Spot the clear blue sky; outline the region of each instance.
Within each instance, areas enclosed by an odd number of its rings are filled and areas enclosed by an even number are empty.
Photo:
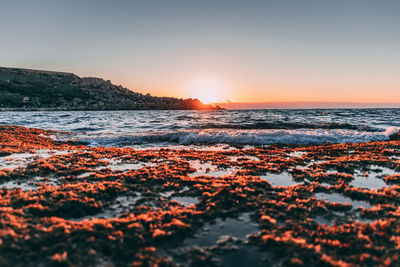
[[[151,1],[87,1],[2,0],[0,10],[0,65],[66,71],[73,72],[83,76],[96,76],[105,78],[134,90],[153,94],[183,97],[196,97],[208,101],[230,100],[235,101],[331,101],[368,102],[400,102],[400,0],[329,0],[224,1]]]

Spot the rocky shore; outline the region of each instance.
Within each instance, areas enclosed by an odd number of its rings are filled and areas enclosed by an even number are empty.
[[[272,146],[261,148],[212,151],[160,149],[150,150],[137,150],[130,148],[88,147],[80,144],[55,141],[63,133],[12,126],[0,126],[0,266],[7,266],[183,266],[398,266],[400,251],[400,140],[379,142],[314,145],[310,146]]]
[[[120,85],[114,85],[108,79],[107,81],[100,78],[88,77],[82,78],[72,73],[46,71],[15,68],[8,68],[0,67],[0,111],[16,111],[49,110],[53,111],[76,110],[169,110],[218,110],[223,108],[216,106],[203,104],[198,99],[181,99],[169,97],[156,97],[149,94],[143,94],[132,91]]]

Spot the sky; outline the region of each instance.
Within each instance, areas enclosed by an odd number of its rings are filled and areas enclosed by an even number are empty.
[[[159,96],[196,97],[205,102],[337,102],[368,103],[400,103],[400,0],[327,0],[225,1],[219,0],[207,1],[144,0],[140,1],[70,0],[37,0],[33,1],[1,0],[0,15],[0,66],[30,68],[73,72],[80,76],[92,76],[104,78],[133,90]]]

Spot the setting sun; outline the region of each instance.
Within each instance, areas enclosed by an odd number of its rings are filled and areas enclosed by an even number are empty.
[[[201,81],[198,81],[187,86],[187,93],[188,97],[192,98],[196,98],[206,104],[221,102],[223,102],[226,98],[225,88],[223,84],[217,81],[205,80]]]
[[[193,92],[193,97],[191,98],[196,98],[203,102],[203,103],[207,104],[219,102],[221,98],[220,99],[220,94],[212,89],[213,88],[204,88],[200,90],[199,91]]]

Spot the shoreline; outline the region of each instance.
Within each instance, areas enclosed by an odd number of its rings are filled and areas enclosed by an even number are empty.
[[[2,125],[0,129],[0,215],[2,219],[0,234],[0,266],[10,266],[29,262],[34,265],[75,265],[80,266],[102,264],[144,266],[151,265],[172,266],[176,264],[191,265],[232,265],[281,264],[286,266],[317,265],[333,266],[378,265],[396,265],[399,255],[400,237],[400,140],[360,143],[328,144],[308,146],[274,146],[224,151],[203,151],[191,149],[162,149],[140,150],[127,147],[89,147],[79,144],[58,142],[50,138],[54,131]]]

